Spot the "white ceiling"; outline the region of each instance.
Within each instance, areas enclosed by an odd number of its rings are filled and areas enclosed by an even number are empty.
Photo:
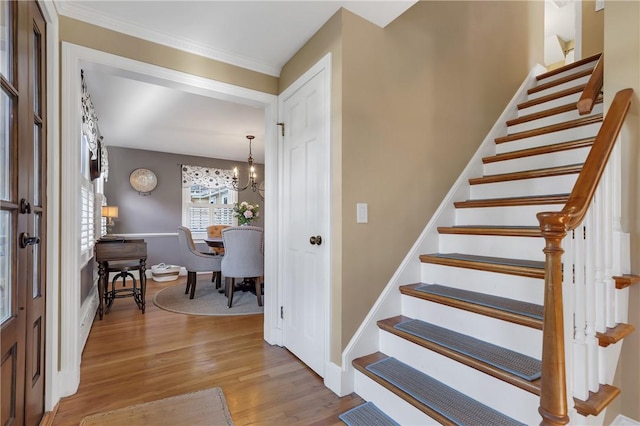
[[[278,77],[282,67],[341,6],[380,26],[385,26],[411,6],[416,0],[374,1],[160,1],[87,1],[63,0],[54,3],[60,14],[144,39]],[[255,162],[264,163],[264,115],[262,110],[161,86],[141,79],[130,79],[106,69],[92,68],[85,70],[85,77],[99,120],[99,128],[107,145],[245,161],[248,154],[247,133],[257,136],[253,145]]]

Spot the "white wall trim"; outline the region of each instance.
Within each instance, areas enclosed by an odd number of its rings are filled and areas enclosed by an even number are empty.
[[[58,321],[59,309],[59,262],[60,254],[58,247],[60,232],[58,225],[59,221],[60,174],[57,166],[60,160],[59,117],[59,67],[58,16],[52,0],[38,0],[47,25],[46,35],[47,109],[47,171],[46,175],[47,217],[46,223],[47,235],[46,251],[47,255],[45,276],[47,288],[45,311],[45,331],[46,335],[45,368],[45,411],[51,411],[59,399],[58,380],[58,348],[59,325]]]
[[[109,234],[109,236],[113,236],[121,238],[129,238],[127,239],[136,238],[148,238],[171,237],[178,237],[178,233],[177,232],[173,233],[133,233],[113,234]]]
[[[611,426],[633,426],[637,425],[640,426],[640,421],[630,418],[621,414],[619,414],[614,420],[611,424]]]
[[[278,77],[281,69],[265,62],[261,62],[226,50],[203,45],[188,39],[169,35],[164,32],[141,27],[131,22],[115,19],[111,15],[86,9],[71,2],[59,1],[57,4],[62,15],[71,17],[101,27],[166,46],[251,70],[273,76]]]
[[[277,169],[272,163],[276,146],[276,136],[277,96],[220,82],[149,64],[68,43],[62,42],[61,109],[62,124],[61,181],[60,226],[63,231],[60,236],[60,252],[67,254],[60,259],[61,283],[69,283],[60,289],[61,298],[60,303],[61,315],[59,347],[55,341],[50,351],[60,350],[61,357],[60,386],[60,397],[75,393],[79,383],[80,362],[83,342],[80,333],[82,314],[80,303],[79,233],[78,225],[79,199],[79,179],[80,101],[81,97],[80,82],[80,69],[93,69],[122,76],[144,78],[157,84],[232,102],[263,108],[265,112],[265,180],[267,184],[265,206],[265,247],[273,247],[277,229],[271,229],[277,216],[277,205],[269,200],[279,198],[272,183],[277,181]],[[274,316],[267,313],[273,308],[273,298],[265,297],[265,338],[268,342],[268,331],[277,325],[271,324]],[[265,280],[276,270],[276,251],[265,251]]]
[[[517,104],[526,99],[528,89],[535,86],[535,76],[546,71],[543,66],[537,65],[531,71],[493,126],[424,229],[397,269],[343,352],[341,369],[344,376],[342,380],[335,379],[331,381],[337,388],[329,388],[340,396],[353,392],[354,388],[352,361],[361,356],[377,351],[379,347],[377,320],[401,314],[401,304],[399,286],[407,283],[420,281],[421,262],[419,260],[419,254],[427,252],[438,251],[438,236],[437,227],[446,225],[450,222],[449,217],[454,214],[453,201],[468,198],[469,188],[468,179],[482,174],[482,157],[495,154],[495,138],[505,133],[507,120],[512,117],[517,108]],[[339,389],[336,384],[343,384]]]

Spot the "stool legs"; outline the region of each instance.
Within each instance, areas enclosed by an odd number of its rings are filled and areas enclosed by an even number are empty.
[[[111,291],[107,287],[104,294],[105,306],[105,313],[109,312],[115,298],[133,297],[138,307],[144,315],[145,309],[145,303],[146,281],[144,274],[141,272],[140,279],[140,288],[138,288],[138,282],[133,274],[128,270],[122,270],[115,275],[111,283]],[[129,278],[132,280],[132,288],[117,289],[117,280],[121,278],[122,280],[122,287],[126,287],[126,279]]]

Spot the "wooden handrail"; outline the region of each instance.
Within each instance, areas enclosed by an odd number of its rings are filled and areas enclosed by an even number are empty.
[[[592,200],[628,111],[633,93],[633,89],[624,89],[616,94],[568,200],[563,209],[558,212],[542,212],[537,214],[542,234],[545,239],[545,276],[541,391],[539,412],[542,417],[541,425],[564,425],[569,422],[567,400],[563,315],[562,274],[562,250],[561,243],[567,233],[581,224]]]
[[[602,91],[603,83],[604,61],[604,55],[601,55],[583,92],[579,100],[576,105],[580,115],[590,114],[596,102],[596,100]]]

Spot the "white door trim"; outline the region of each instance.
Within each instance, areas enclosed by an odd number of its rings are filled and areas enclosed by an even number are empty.
[[[39,4],[46,22],[47,92],[47,148],[46,159],[48,164],[46,178],[47,216],[46,227],[47,231],[46,262],[46,280],[47,286],[45,316],[46,349],[45,354],[45,411],[51,411],[59,399],[59,393],[57,388],[58,362],[57,344],[58,340],[58,319],[59,257],[58,244],[60,232],[58,225],[59,215],[60,176],[58,166],[60,159],[59,134],[59,52],[58,15],[52,0],[38,0]]]
[[[299,89],[318,73],[324,71],[325,98],[325,118],[326,116],[325,131],[328,139],[327,162],[327,171],[330,175],[327,184],[326,192],[329,200],[332,200],[331,169],[331,91],[332,57],[330,52],[323,57],[278,96],[278,111],[283,114],[283,102]],[[324,340],[324,350],[323,359],[325,375],[330,365],[331,331],[331,279],[332,273],[331,254],[331,237],[332,221],[330,214],[325,218],[327,234],[323,238],[323,244],[326,244],[326,261],[328,268],[325,275],[325,281],[323,285],[323,305],[326,311],[323,318]],[[285,244],[285,235],[277,235],[278,252],[277,261],[278,271],[277,280],[278,306],[283,306],[284,298],[284,277],[283,264]],[[282,133],[278,132],[278,157],[281,161],[284,154]],[[278,176],[279,193],[283,195],[284,171],[280,166]],[[284,205],[284,195],[278,199],[278,211],[283,211]],[[278,321],[280,337],[282,343],[282,332],[283,320],[278,316]],[[281,216],[278,229],[284,229]],[[330,201],[327,212],[332,212]],[[279,123],[284,118],[280,114]]]
[[[79,252],[79,230],[77,224],[79,200],[78,182],[79,170],[79,153],[81,97],[80,76],[81,69],[106,69],[115,74],[125,76],[141,76],[156,83],[175,88],[188,88],[190,92],[265,109],[265,187],[266,196],[264,204],[265,220],[265,278],[274,276],[277,269],[276,259],[277,211],[277,161],[276,135],[277,99],[275,95],[244,88],[141,62],[69,43],[62,42],[61,97],[61,169],[60,227],[65,231],[60,233],[60,252],[71,255],[60,257],[60,282],[70,284],[51,289],[52,293],[60,290],[60,305],[61,319],[58,325],[59,345],[54,341],[50,351],[60,352],[60,368],[57,386],[60,397],[75,393],[79,384],[82,333],[88,333],[91,324],[81,324]],[[277,328],[277,304],[271,291],[265,293],[264,336],[266,341],[273,344],[272,330]]]

